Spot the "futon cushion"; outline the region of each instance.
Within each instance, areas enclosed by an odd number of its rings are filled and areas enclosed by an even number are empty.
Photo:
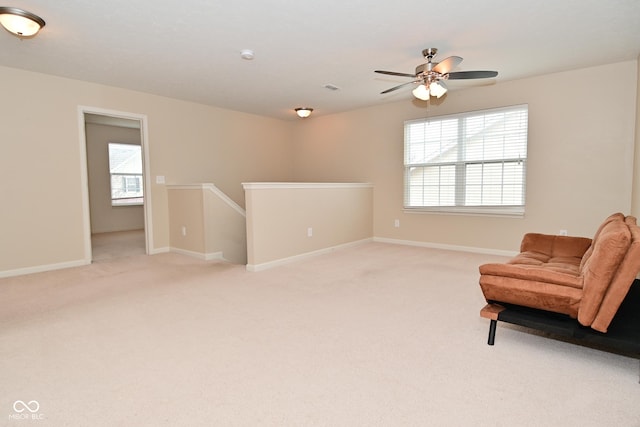
[[[591,239],[579,237],[560,236],[535,233],[527,233],[523,238],[521,245],[521,253],[507,262],[507,264],[525,267],[536,267],[528,274],[539,275],[544,275],[548,272],[554,272],[563,273],[574,276],[578,276],[580,271],[580,264],[585,251],[591,246]],[[542,281],[548,281],[554,284],[557,279],[555,275],[551,275],[549,279]]]
[[[480,275],[487,275],[526,280],[556,284],[581,289],[582,287],[582,280],[577,271],[577,265],[572,268],[570,264],[565,264],[564,269],[570,272],[561,271],[557,271],[553,268],[546,268],[546,262],[539,265],[515,264],[512,261],[526,257],[526,254],[521,254],[505,264],[498,263],[486,264],[480,266]]]
[[[525,278],[519,277],[508,277],[491,274],[491,263],[482,267],[488,267],[480,277],[480,286],[487,302],[508,303],[565,314],[575,318],[577,315],[583,290],[575,286],[575,277],[564,275],[565,279],[574,286],[537,280],[529,276]],[[513,271],[517,271],[520,267],[514,266]],[[563,273],[556,273],[559,277]]]
[[[580,274],[581,257],[591,245],[591,239],[579,237],[558,236],[535,233],[528,233],[523,238],[521,245],[521,253],[505,263],[493,263],[480,266],[480,285],[486,300],[491,301],[509,303],[567,314],[576,318],[582,294],[582,278]]]
[[[578,266],[583,256],[592,243],[591,239],[580,237],[551,235],[536,233],[526,233],[522,240],[520,250],[521,253],[535,253],[547,256],[551,258],[557,257],[562,258],[573,258],[578,260]]]

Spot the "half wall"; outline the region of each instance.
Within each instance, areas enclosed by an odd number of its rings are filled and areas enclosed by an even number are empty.
[[[257,271],[304,257],[332,250],[339,247],[356,243],[373,238],[373,185],[364,183],[242,183],[245,190],[247,237],[247,270]]]

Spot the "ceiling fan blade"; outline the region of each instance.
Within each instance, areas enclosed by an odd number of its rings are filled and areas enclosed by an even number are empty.
[[[433,71],[438,72],[436,73],[444,74],[448,73],[456,67],[462,62],[463,58],[456,56],[451,56],[446,58],[433,67]]]
[[[396,90],[401,88],[402,87],[407,85],[412,84],[419,82],[419,80],[415,81],[413,81],[405,83],[399,85],[386,90],[382,92],[381,93],[381,94],[385,94]]]
[[[448,79],[452,80],[455,79],[470,79],[489,78],[496,77],[499,73],[496,71],[462,71],[460,72],[452,72],[448,73]]]
[[[374,72],[382,74],[397,76],[410,77],[414,78],[417,77],[413,74],[402,73],[396,72],[379,70],[375,70]]]

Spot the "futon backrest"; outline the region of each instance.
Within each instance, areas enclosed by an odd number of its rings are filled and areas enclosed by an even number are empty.
[[[626,296],[633,282],[640,271],[640,228],[637,224],[636,218],[632,216],[625,217],[625,223],[628,227],[631,235],[631,243],[629,248],[613,279],[606,292],[598,312],[591,326],[592,328],[601,332],[607,332],[608,327]]]
[[[599,227],[593,237],[592,242],[596,240],[606,225],[613,221],[617,220],[624,221],[625,217],[623,213],[614,213],[604,220]],[[590,258],[593,252],[594,247],[591,245],[584,254],[584,255],[581,261],[580,270],[582,271],[586,263]]]
[[[578,313],[578,321],[585,326],[590,326],[599,310],[605,294],[627,253],[631,243],[631,233],[623,215],[614,214],[608,218],[602,226],[598,229],[590,247],[583,258],[580,271],[583,278],[583,294]]]

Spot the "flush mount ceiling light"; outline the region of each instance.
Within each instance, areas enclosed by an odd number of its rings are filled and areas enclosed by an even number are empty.
[[[303,107],[298,107],[300,108],[295,108],[295,110],[298,116],[302,118],[304,118],[309,117],[313,110],[313,108]]]
[[[10,7],[0,7],[0,24],[10,32],[17,36],[22,38],[34,36],[41,28],[45,26],[45,21],[38,16],[30,12],[18,8]]]

